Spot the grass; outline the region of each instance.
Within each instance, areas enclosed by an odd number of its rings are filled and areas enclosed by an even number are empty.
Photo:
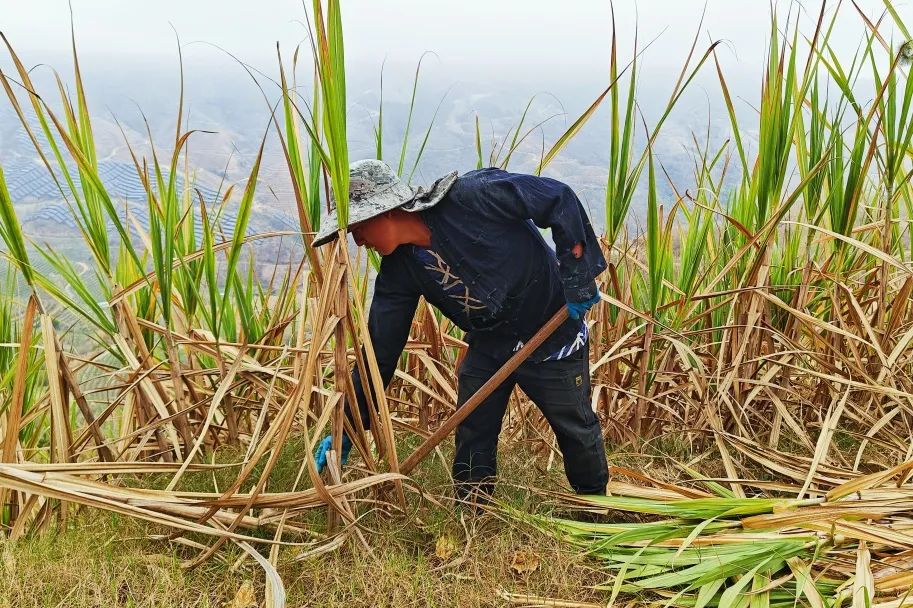
[[[151,543],[143,537],[149,531],[133,519],[94,511],[76,516],[65,529],[20,541],[1,541],[0,552],[2,557],[0,605],[40,607],[57,606],[183,606],[220,607],[235,594],[242,581],[226,576],[215,563],[193,571],[182,570],[179,557],[172,548],[161,543]]]
[[[589,588],[598,576],[583,554],[571,550],[558,539],[489,515],[477,516],[451,506],[444,497],[449,495],[449,467],[436,457],[426,463],[422,476],[425,490],[444,504],[413,498],[409,516],[368,515],[362,525],[369,533],[373,555],[354,545],[320,556],[296,561],[297,550],[280,551],[278,569],[286,585],[289,606],[503,606],[497,591],[597,601],[606,594]],[[263,574],[248,560],[233,569],[242,552],[229,546],[215,559],[189,571],[179,567],[193,552],[161,540],[150,540],[147,536],[167,533],[167,529],[96,510],[85,510],[59,527],[15,541],[0,541],[3,571],[0,575],[0,605],[28,607],[65,606],[80,608],[95,606],[229,606],[245,581],[252,581],[257,599],[263,598]],[[532,495],[521,486],[566,488],[561,470],[543,471],[536,455],[518,446],[503,446],[500,455],[503,482],[497,495],[518,509],[532,509]],[[292,487],[305,446],[301,440],[290,442],[269,481],[270,488]],[[214,488],[213,475],[191,472],[182,481],[180,490],[210,491]],[[517,550],[535,554],[541,560],[535,572],[518,573],[510,568]],[[326,512],[314,511],[309,522],[317,531],[326,527]],[[453,553],[435,554],[441,537],[453,539]],[[145,486],[163,487],[168,477],[141,480]],[[236,455],[229,450],[219,454],[219,460],[234,462]],[[219,488],[232,479],[230,474],[216,476]]]
[[[373,557],[358,550],[346,549],[301,562],[280,559],[279,571],[287,585],[289,605],[304,606],[348,605],[353,606],[502,606],[495,593],[501,588],[538,595],[598,599],[604,593],[580,590],[591,572],[580,555],[567,549],[558,541],[489,519],[469,531],[472,542],[463,563],[450,566],[434,554],[440,529],[455,535],[460,558],[465,546],[465,534],[460,526],[429,526],[424,529],[388,521],[372,539],[377,548]],[[80,527],[34,539],[2,544],[3,573],[0,605],[29,607],[68,606],[83,608],[98,606],[155,606],[218,607],[229,606],[246,580],[253,583],[257,599],[263,600],[263,576],[246,566],[231,572],[230,559],[239,557],[236,551],[225,551],[224,561],[214,561],[189,572],[179,567],[182,556],[166,543],[130,539],[149,531],[128,520],[115,520],[112,516],[95,513],[74,519]],[[515,551],[533,551],[542,558],[540,569],[524,577],[509,569]]]

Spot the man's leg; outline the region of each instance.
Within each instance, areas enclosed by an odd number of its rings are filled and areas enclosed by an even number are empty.
[[[588,344],[566,359],[537,363],[527,361],[517,371],[517,380],[521,388],[536,404],[543,413],[554,431],[563,456],[566,475],[573,489],[579,494],[605,494],[608,472],[602,435],[598,420],[591,408]]]
[[[475,493],[491,496],[497,468],[496,456],[498,439],[504,415],[515,380],[509,377],[457,427],[453,471],[456,496],[461,499],[468,499]],[[460,367],[458,387],[458,407],[462,406],[498,369],[498,362],[482,354],[474,353],[470,350]]]

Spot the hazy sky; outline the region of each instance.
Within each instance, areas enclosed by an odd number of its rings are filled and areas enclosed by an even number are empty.
[[[375,67],[385,56],[391,63],[413,64],[426,49],[437,53],[441,71],[454,74],[475,69],[501,71],[563,70],[584,73],[603,70],[608,57],[611,24],[609,0],[342,0],[348,61]],[[162,56],[163,61],[174,60],[174,38],[169,22],[176,28],[183,42],[204,41],[219,45],[257,65],[272,66],[276,41],[289,50],[303,40],[304,9],[298,0],[158,0],[154,3],[131,0],[72,0],[78,44],[82,54],[100,54],[122,58],[132,54]],[[616,0],[616,21],[628,45],[637,22],[642,42],[661,35],[647,57],[655,64],[679,65],[696,30],[705,0]],[[20,53],[40,61],[44,51],[66,51],[69,46],[69,10],[66,0],[0,0],[0,26]],[[709,37],[728,40],[731,49],[728,61],[754,65],[762,58],[770,11],[769,0],[707,0],[707,15],[700,34],[703,44]],[[863,31],[850,1],[842,9],[846,26],[838,29],[834,41],[851,51]],[[192,45],[184,49],[188,61],[206,61],[220,56],[212,47]],[[806,31],[810,32],[822,0],[808,0],[801,5]],[[883,0],[856,0],[867,13],[877,17],[883,10]],[[912,0],[895,0],[895,5],[908,24],[913,23]],[[800,12],[798,2],[778,2],[782,20],[788,11]]]
[[[426,50],[436,53],[423,66],[413,146],[441,99],[446,98],[418,176],[461,167],[475,166],[474,117],[480,117],[488,146],[515,124],[527,100],[537,97],[529,122],[550,120],[542,130],[542,140],[554,140],[606,86],[612,28],[610,0],[341,0],[349,81],[350,144],[362,155],[373,153],[373,118],[377,105],[378,75],[384,58],[385,137],[392,148],[403,134],[415,64]],[[112,113],[143,132],[137,105],[170,137],[178,83],[174,26],[184,44],[185,79],[194,127],[220,132],[195,141],[213,159],[214,173],[235,144],[241,145],[240,165],[249,162],[267,122],[269,106],[236,63],[213,45],[217,45],[274,77],[277,73],[275,47],[279,41],[287,61],[296,45],[304,43],[305,62],[298,74],[308,81],[311,50],[305,41],[305,6],[298,0],[72,0],[78,49],[93,111],[107,117]],[[811,37],[823,0],[615,0],[621,65],[631,60],[635,31],[641,48],[654,40],[641,61],[638,103],[647,124],[653,124],[671,92],[697,32],[699,56],[713,39],[724,41],[718,55],[745,131],[746,145],[751,153],[757,121],[755,113],[774,2],[781,27],[800,19],[800,32]],[[67,0],[0,0],[0,27],[27,66],[49,63],[69,77],[70,11]],[[655,148],[665,167],[687,176],[692,131],[706,129],[715,146],[728,138],[730,124],[722,103],[716,71],[708,63],[678,104]],[[550,168],[599,200],[608,146],[605,116],[596,116]],[[841,61],[848,65],[867,30],[851,0],[843,0],[831,42]],[[855,0],[866,16],[876,22],[884,12],[884,0]],[[913,29],[913,0],[893,0],[902,19]],[[891,18],[880,31],[898,45]],[[0,49],[0,69],[10,70],[9,57]],[[864,99],[871,99],[870,83],[862,82]],[[36,78],[51,78],[49,69],[36,70]],[[833,12],[841,1],[827,0],[827,10]],[[120,143],[120,132],[112,129],[112,142]],[[276,86],[265,86],[275,102]],[[706,18],[699,24],[706,3]]]

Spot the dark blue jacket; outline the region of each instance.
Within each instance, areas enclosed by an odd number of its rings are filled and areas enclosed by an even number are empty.
[[[368,326],[384,385],[390,382],[407,339],[420,295],[466,332],[466,340],[472,350],[480,348],[492,356],[506,360],[520,342],[526,342],[567,301],[580,302],[590,299],[598,292],[594,281],[607,265],[582,204],[569,186],[553,179],[487,168],[462,174],[439,204],[420,212],[431,233],[431,249],[441,256],[474,296],[485,305],[484,314],[467,319],[453,299],[447,296],[413,255],[412,245],[403,245],[383,258],[375,285]],[[541,360],[575,339],[581,322],[569,319],[531,355],[531,360]],[[356,369],[353,379],[363,422],[369,424],[365,395]],[[549,247],[537,228],[550,228],[557,251]],[[575,243],[583,243],[583,255],[578,259],[570,252]]]

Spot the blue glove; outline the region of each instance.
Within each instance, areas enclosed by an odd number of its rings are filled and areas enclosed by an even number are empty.
[[[332,436],[330,435],[322,439],[315,452],[314,456],[318,473],[322,472],[327,463],[327,453],[330,449],[332,445]],[[341,444],[341,464],[346,464],[350,452],[353,444],[347,435],[343,433]]]
[[[600,300],[600,293],[597,291],[596,295],[592,298],[583,302],[567,302],[568,316],[572,319],[579,319],[584,316],[587,311]]]

